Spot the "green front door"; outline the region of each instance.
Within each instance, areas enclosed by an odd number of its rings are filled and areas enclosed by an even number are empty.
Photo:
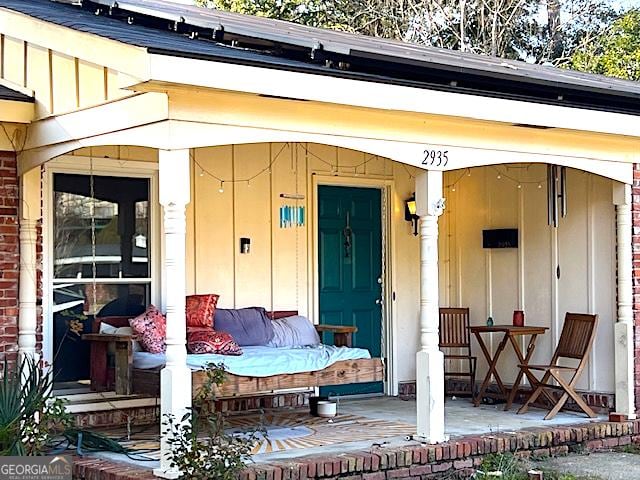
[[[373,188],[360,188],[319,186],[318,203],[319,297],[319,319],[321,324],[352,325],[359,329],[353,338],[354,347],[367,348],[373,357],[381,357],[382,319],[381,303],[382,295],[382,273],[381,190]],[[383,382],[324,387],[320,390],[323,395],[341,395],[379,393],[383,392]],[[325,338],[327,344],[333,339]]]

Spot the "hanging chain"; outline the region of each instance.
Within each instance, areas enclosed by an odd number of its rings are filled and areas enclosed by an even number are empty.
[[[295,275],[296,295],[296,307],[300,315],[299,288],[300,290],[299,281],[299,225],[295,229],[295,244],[296,252],[295,265],[296,271]],[[290,148],[295,148],[295,154],[291,154],[293,158],[295,155],[295,184],[296,206],[298,209],[299,203],[298,197],[299,191],[299,169],[300,167],[298,155],[298,142],[292,142]],[[306,158],[305,160],[305,167],[306,165]]]
[[[92,306],[94,317],[97,312],[97,294],[96,290],[97,284],[96,250],[96,223],[95,219],[96,201],[95,196],[94,173],[93,157],[91,155],[90,160],[90,188],[91,206],[90,210],[91,230],[91,243],[92,265]]]
[[[387,247],[387,241],[386,243],[388,229],[387,228],[387,191],[385,187],[380,190],[381,194],[381,277],[380,275],[381,281],[380,285],[382,302],[381,303],[381,358],[386,359],[386,333],[387,297],[386,293],[387,277],[386,267]]]

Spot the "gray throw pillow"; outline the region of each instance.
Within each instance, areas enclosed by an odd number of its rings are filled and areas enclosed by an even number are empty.
[[[273,326],[274,336],[267,345],[271,347],[300,347],[320,344],[320,338],[313,324],[305,316],[293,316],[280,319],[277,319],[272,322]]]
[[[240,346],[265,346],[273,338],[274,332],[271,319],[268,317],[265,309],[260,307],[250,307],[252,308],[232,309],[223,309],[217,308],[214,317],[214,323],[213,328],[217,331],[229,333]]]

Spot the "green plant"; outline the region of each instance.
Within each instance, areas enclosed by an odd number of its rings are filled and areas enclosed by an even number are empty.
[[[491,472],[501,472],[502,474],[499,478],[502,480],[527,480],[528,476],[521,460],[511,453],[504,453],[502,454],[492,454],[485,456],[478,470],[475,475],[475,478],[482,479],[492,479]]]
[[[630,454],[640,454],[640,445],[635,443],[631,443],[631,444],[626,445],[615,448],[614,451]]]
[[[180,419],[167,415],[163,423],[170,447],[169,459],[171,467],[179,471],[182,479],[205,480],[214,478],[218,480],[233,480],[250,459],[250,453],[255,437],[255,432],[243,435],[233,435],[226,432],[224,418],[220,413],[215,411],[215,387],[219,386],[225,381],[225,371],[223,365],[209,364],[206,369],[207,379],[194,399],[194,407]]]
[[[521,459],[511,453],[504,453],[500,454],[491,454],[484,457],[481,465],[472,478],[490,480],[494,478],[502,480],[527,480],[529,477],[527,472],[532,465],[531,462]],[[544,480],[602,480],[598,477],[590,476],[579,476],[569,473],[562,473],[545,467],[541,468],[534,462],[535,470],[542,470]],[[492,476],[491,472],[501,472],[500,476]]]
[[[52,374],[26,358],[15,364],[9,364],[5,359],[3,363],[2,378],[0,385],[0,455],[41,455],[46,453],[52,446],[55,436],[71,424],[70,416],[66,412],[62,400],[53,398],[52,393]]]

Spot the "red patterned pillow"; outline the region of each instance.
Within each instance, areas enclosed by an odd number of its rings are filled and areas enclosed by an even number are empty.
[[[190,331],[187,336],[187,348],[190,353],[197,354],[203,354],[207,353],[211,354],[232,355],[242,355],[242,350],[229,333],[210,330],[198,330]]]
[[[186,322],[187,328],[200,327],[213,327],[213,319],[219,295],[213,294],[207,294],[203,295],[191,295],[186,297]]]
[[[130,325],[134,333],[139,337],[139,341],[143,349],[150,353],[164,353],[166,349],[166,321],[165,317],[155,306],[150,305],[144,313],[130,320]]]

